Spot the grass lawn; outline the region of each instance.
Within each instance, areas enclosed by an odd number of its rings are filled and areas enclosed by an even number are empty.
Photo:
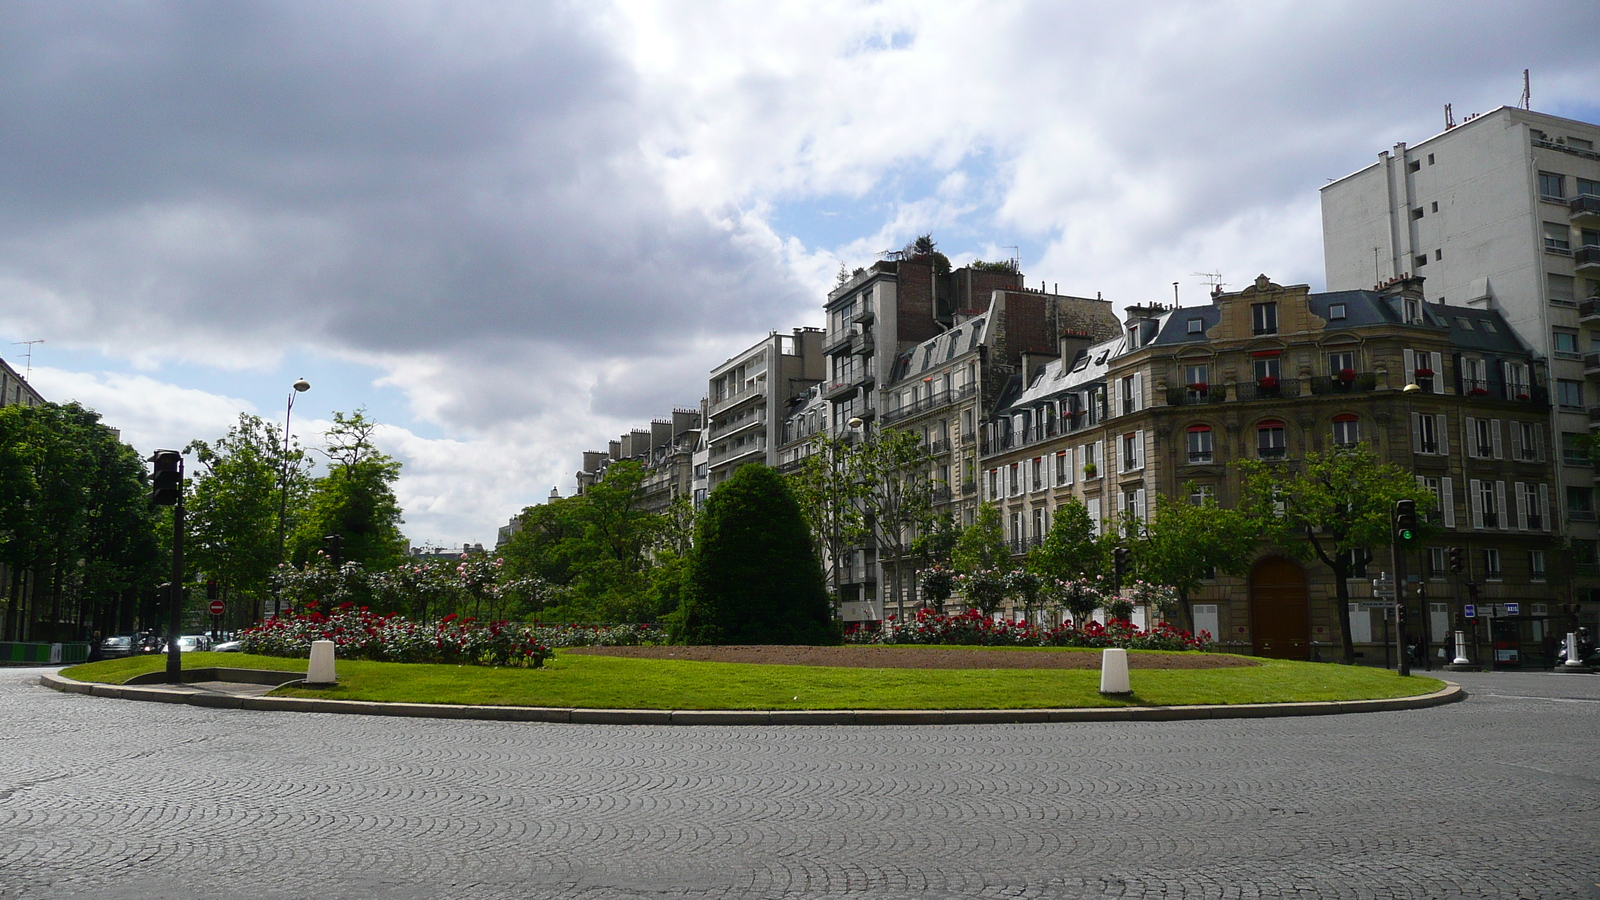
[[[329,689],[279,688],[274,695],[391,702],[637,709],[990,709],[1149,706],[1377,699],[1425,694],[1443,687],[1437,679],[1414,676],[1404,679],[1385,669],[1262,659],[1259,666],[1212,669],[1132,670],[1133,697],[1111,700],[1098,694],[1099,670],[1047,669],[972,669],[836,668],[654,660],[559,653],[544,669],[528,669],[338,661],[339,686]],[[136,674],[164,669],[164,655],[105,661],[68,668],[62,674],[78,680],[119,683]],[[197,652],[184,655],[185,668],[226,667],[305,671],[307,660]],[[1086,652],[1066,649],[1025,652]]]

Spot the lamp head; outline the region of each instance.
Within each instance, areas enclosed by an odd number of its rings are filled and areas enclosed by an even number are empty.
[[[859,417],[852,417],[847,421],[847,425],[851,428],[860,428],[863,424],[863,420]]]
[[[306,392],[311,386],[309,382],[303,378],[299,378],[293,385],[293,389],[297,392]]]
[[[1402,390],[1403,393],[1412,394],[1422,390],[1420,386],[1414,383],[1405,386]]]

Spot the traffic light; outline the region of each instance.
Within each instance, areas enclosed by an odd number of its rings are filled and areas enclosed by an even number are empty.
[[[1448,563],[1450,572],[1458,574],[1464,571],[1465,566],[1464,551],[1462,547],[1450,547],[1448,550]]]
[[[181,454],[174,450],[157,450],[150,459],[153,464],[152,489],[150,497],[152,504],[162,506],[176,506],[181,498],[183,486],[183,463]]]
[[[207,579],[205,583],[206,594],[207,601],[219,599],[219,591],[216,579]]]
[[[1395,502],[1394,513],[1394,531],[1396,543],[1413,543],[1417,537],[1417,527],[1416,504],[1414,500],[1403,499]]]
[[[323,541],[325,551],[335,567],[341,566],[343,562],[343,536],[339,534],[325,535]]]
[[[1129,555],[1129,551],[1127,547],[1119,546],[1113,549],[1114,582],[1120,587],[1126,571]]]

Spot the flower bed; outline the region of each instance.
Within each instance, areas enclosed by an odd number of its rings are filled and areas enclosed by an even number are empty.
[[[872,629],[857,627],[846,631],[845,642],[849,644],[1118,648],[1171,651],[1208,650],[1214,641],[1208,632],[1195,635],[1163,623],[1148,631],[1142,631],[1127,620],[1115,619],[1108,623],[1088,622],[1081,628],[1070,622],[1046,630],[1020,621],[997,621],[974,610],[954,615],[942,615],[923,609],[912,622],[896,623],[892,619],[881,628]]]
[[[590,647],[652,646],[666,643],[666,635],[663,629],[646,624],[625,624],[619,625],[531,625],[531,630],[538,640],[546,646],[553,648]]]
[[[433,623],[419,623],[400,616],[383,616],[346,604],[330,614],[313,611],[278,617],[240,634],[242,652],[281,657],[309,657],[311,644],[315,640],[333,640],[336,657],[390,662],[463,664],[539,668],[555,654],[540,638],[537,628],[500,622],[480,623],[452,615]]]

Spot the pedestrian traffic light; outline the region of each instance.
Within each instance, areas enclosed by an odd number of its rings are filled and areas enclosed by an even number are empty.
[[[1450,547],[1448,550],[1448,563],[1450,572],[1459,574],[1465,570],[1464,550],[1460,547]]]
[[[1394,531],[1396,543],[1411,543],[1417,538],[1417,527],[1416,504],[1414,500],[1403,499],[1395,502],[1394,513]]]
[[[150,497],[153,504],[163,506],[174,506],[180,501],[183,487],[183,463],[181,454],[174,450],[157,450],[150,459],[153,464],[152,489]]]

